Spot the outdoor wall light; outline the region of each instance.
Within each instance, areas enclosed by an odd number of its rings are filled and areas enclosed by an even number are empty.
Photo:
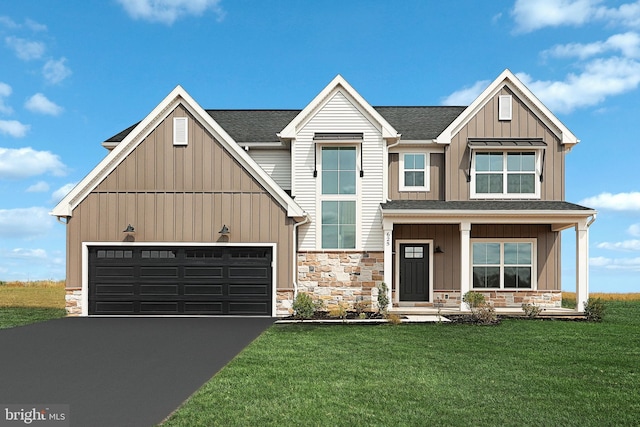
[[[444,253],[444,251],[440,246],[436,246],[434,252],[437,253]]]
[[[229,232],[229,228],[225,225],[224,224],[222,228],[219,232],[219,234],[226,235],[228,235],[230,231]]]
[[[135,231],[134,227],[130,224],[129,223],[125,230],[122,231],[125,233],[134,233]]]

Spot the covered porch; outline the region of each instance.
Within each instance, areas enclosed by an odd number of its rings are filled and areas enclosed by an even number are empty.
[[[459,313],[468,309],[462,298],[469,291],[482,292],[499,313],[519,313],[524,302],[544,308],[544,312],[560,314],[568,312],[560,306],[562,296],[560,231],[571,228],[575,229],[575,272],[576,308],[569,313],[582,312],[589,293],[588,248],[588,231],[597,214],[594,210],[566,202],[556,201],[391,201],[381,205],[382,225],[384,232],[384,280],[387,284],[391,310],[403,314],[454,311]]]

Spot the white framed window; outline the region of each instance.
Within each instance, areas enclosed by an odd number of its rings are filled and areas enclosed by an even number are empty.
[[[472,243],[472,289],[536,289],[535,240],[519,240],[513,239],[501,240],[474,239]]]
[[[471,179],[471,198],[540,198],[540,151],[473,151],[472,156]]]
[[[399,152],[399,191],[429,191],[429,163],[430,156],[428,152]]]
[[[357,146],[330,145],[320,147],[320,222],[320,248],[325,249],[355,249],[357,245],[357,199],[358,195],[357,166],[358,151]]]

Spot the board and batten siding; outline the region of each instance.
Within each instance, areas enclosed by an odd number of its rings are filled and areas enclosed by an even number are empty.
[[[561,290],[561,256],[560,233],[551,231],[550,226],[546,225],[512,224],[474,224],[471,229],[471,239],[494,239],[498,240],[516,238],[536,238],[537,284],[537,290]],[[434,290],[460,290],[460,265],[461,253],[459,224],[395,224],[394,229],[394,248],[396,239],[432,239],[434,246],[440,246],[444,253],[433,253]],[[396,264],[394,259],[394,270]]]
[[[546,144],[544,164],[544,175],[541,184],[540,200],[564,200],[565,158],[566,149],[559,139],[532,110],[525,105],[515,93],[504,87],[452,138],[451,144],[446,156],[446,170],[450,172],[445,183],[446,200],[470,200],[470,183],[466,180],[465,170],[469,168],[469,150],[467,146],[468,138],[542,138]],[[498,120],[498,99],[500,95],[512,95],[512,120],[505,121]]]
[[[74,209],[67,226],[67,287],[81,287],[82,242],[121,242],[125,240],[124,228],[129,224],[135,226],[135,242],[217,243],[222,242],[219,230],[226,224],[231,233],[223,242],[238,243],[277,243],[277,273],[276,282],[278,288],[290,288],[293,281],[291,267],[293,244],[293,219],[287,217],[286,211],[250,173],[245,169],[191,116],[182,107],[178,107]],[[189,140],[187,146],[173,146],[172,135],[173,117],[189,117]]]
[[[317,196],[320,192],[321,176],[313,178],[314,158],[318,163],[319,171],[321,159],[320,152],[315,158],[316,145],[313,140],[315,132],[335,133],[348,133],[352,132],[363,133],[363,140],[361,144],[363,177],[356,175],[359,194],[358,203],[359,220],[358,229],[359,249],[370,251],[382,250],[383,238],[379,205],[383,200],[383,168],[386,164],[384,157],[384,144],[380,127],[370,121],[342,91],[338,90],[332,94],[324,105],[298,130],[295,141],[292,142],[292,162],[293,172],[292,193],[300,207],[310,214],[312,222],[299,228],[299,250],[312,250],[319,249],[317,242],[318,228],[321,224],[320,211],[317,201]],[[360,164],[360,155],[356,162]]]
[[[267,150],[251,148],[248,152],[249,154],[272,179],[284,190],[291,190],[291,153],[287,150]]]

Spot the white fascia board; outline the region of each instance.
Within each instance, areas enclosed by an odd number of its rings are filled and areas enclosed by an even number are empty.
[[[437,137],[436,142],[440,144],[450,144],[454,135],[475,116],[482,107],[505,86],[516,92],[529,107],[540,113],[540,118],[560,139],[562,143],[572,145],[579,142],[575,135],[525,86],[509,69],[505,69],[500,75]]]
[[[209,130],[212,134],[269,192],[286,209],[289,216],[300,218],[304,217],[304,212],[290,196],[281,188],[272,179],[228,134],[179,84],[161,103],[157,106],[78,184],[54,208],[49,214],[60,217],[71,217],[73,210],[110,173],[155,129],[156,125],[166,118],[178,105],[182,105],[201,123]]]
[[[324,103],[328,101],[329,97],[335,92],[341,88],[357,103],[359,108],[380,125],[382,136],[385,139],[399,139],[400,136],[396,130],[340,75],[337,76],[277,135],[282,139],[295,139],[298,132],[303,126]]]
[[[382,209],[383,220],[390,220],[394,223],[418,223],[422,222],[433,223],[445,223],[450,224],[468,221],[474,224],[485,224],[536,223],[552,224],[556,226],[574,224],[597,214],[596,210],[569,210],[565,211],[551,210],[439,210],[426,211],[424,210],[400,209],[388,210]]]

